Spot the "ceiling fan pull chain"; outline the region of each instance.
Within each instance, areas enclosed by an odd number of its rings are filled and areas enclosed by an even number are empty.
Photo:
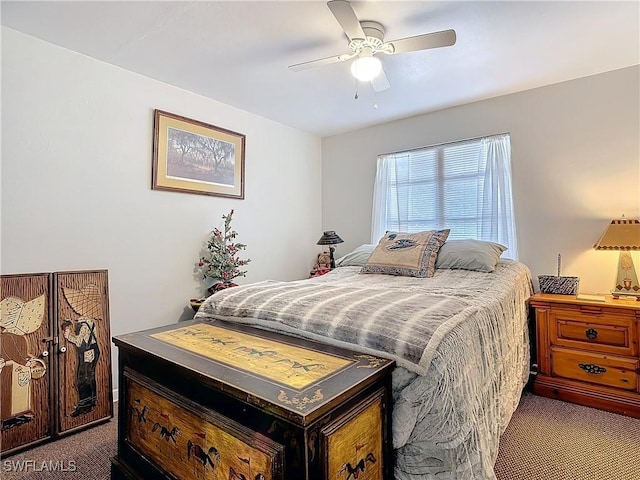
[[[358,96],[358,81],[356,78],[355,83],[355,94],[354,98],[356,101],[359,97]]]
[[[377,93],[374,89],[374,97],[373,108],[377,110],[378,109],[377,94]]]

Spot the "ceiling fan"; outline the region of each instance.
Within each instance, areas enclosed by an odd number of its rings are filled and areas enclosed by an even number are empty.
[[[385,42],[384,37],[385,32],[384,28],[380,23],[373,21],[360,21],[348,0],[333,0],[326,2],[329,8],[344,31],[349,40],[348,53],[288,66],[291,71],[298,71],[345,61],[355,58],[351,65],[352,74],[360,81],[370,81],[375,92],[380,92],[390,87],[390,83],[383,69],[380,60],[375,55],[382,53],[389,55],[449,46],[454,45],[456,41],[456,33],[453,29],[436,32]]]

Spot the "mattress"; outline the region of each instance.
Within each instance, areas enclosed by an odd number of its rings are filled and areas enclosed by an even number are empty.
[[[359,267],[340,267],[323,276],[291,282],[269,280],[227,289],[209,297],[199,309],[196,318],[220,318],[390,358],[398,363],[393,375],[393,419],[392,424],[396,480],[461,479],[493,479],[499,439],[517,406],[529,373],[528,299],[532,292],[531,274],[523,263],[501,259],[493,273],[440,269],[430,279],[374,274],[362,274]]]

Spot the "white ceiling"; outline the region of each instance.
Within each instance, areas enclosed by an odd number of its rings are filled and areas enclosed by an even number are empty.
[[[225,2],[183,1],[70,1],[1,1],[1,20],[3,25],[103,61],[182,88],[299,129],[327,136],[413,115],[626,67],[640,63],[640,2],[508,1],[497,2],[475,1],[352,1],[353,7],[360,20],[378,20],[386,29],[386,41],[447,29],[455,29],[458,41],[451,47],[381,57],[391,88],[375,96],[369,84],[359,86],[359,99],[354,99],[356,85],[346,62],[293,73],[287,66],[347,52],[348,40],[324,1],[229,1]]]

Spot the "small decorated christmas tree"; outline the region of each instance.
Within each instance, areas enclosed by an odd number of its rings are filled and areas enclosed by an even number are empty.
[[[249,259],[240,259],[239,252],[246,249],[246,245],[235,241],[238,233],[231,228],[231,223],[234,211],[233,208],[228,215],[221,215],[224,222],[224,231],[220,231],[217,227],[212,231],[210,237],[206,242],[206,248],[209,252],[207,256],[202,256],[197,266],[201,271],[204,279],[212,279],[214,284],[209,290],[213,291],[233,285],[232,280],[238,277],[244,277],[248,271],[240,269],[252,261]]]

